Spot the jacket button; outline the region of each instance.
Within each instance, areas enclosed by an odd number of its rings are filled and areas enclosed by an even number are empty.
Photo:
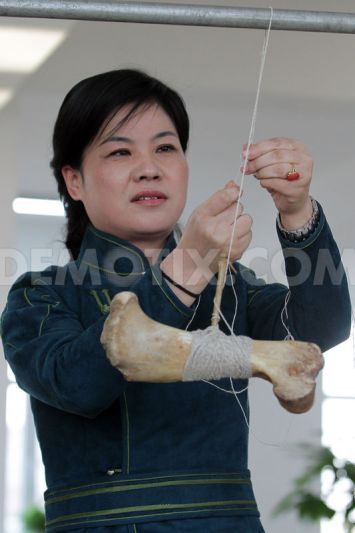
[[[108,476],[111,476],[115,474],[115,470],[113,469],[108,469],[106,473]]]

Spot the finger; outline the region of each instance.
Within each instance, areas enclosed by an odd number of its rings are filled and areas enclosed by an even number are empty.
[[[280,180],[284,180],[289,182],[288,178],[288,174],[295,166],[287,162],[286,164],[282,163],[284,164],[275,165],[263,168],[254,174],[255,178],[260,181],[267,180],[267,181],[276,179]],[[310,173],[305,172],[301,166],[297,166],[297,171],[299,174],[297,181],[308,182],[310,178]]]
[[[276,149],[260,156],[251,161],[248,161],[245,167],[245,174],[255,174],[261,170],[267,167],[279,167],[287,165],[288,171],[290,170],[290,166],[294,166],[303,165],[304,163],[305,156],[298,151],[294,150],[282,149]],[[273,176],[275,177],[279,175],[279,172]],[[285,168],[282,168],[281,171],[285,171]],[[307,163],[308,161],[308,155],[307,157]]]
[[[245,213],[238,218],[236,222],[235,227],[233,239],[235,244],[236,243],[251,231],[253,220],[250,215]],[[227,241],[230,242],[232,235],[232,226],[235,224],[231,223],[227,229],[229,231],[223,230],[229,234]]]
[[[274,138],[258,142],[251,145],[249,150],[248,159],[249,161],[261,156],[266,153],[276,150],[280,150],[299,151],[304,153],[308,153],[307,148],[302,142],[297,140],[288,138],[280,137]],[[242,154],[244,158],[246,154],[246,145],[244,145]]]
[[[238,251],[236,255],[238,256],[239,260],[245,251],[246,251],[250,244],[252,240],[252,231],[250,230],[249,232],[245,234],[242,238],[239,239],[238,244]]]
[[[293,164],[288,163],[267,167],[265,167],[256,173],[254,173],[254,177],[260,181],[260,182],[264,181],[277,180],[282,181],[288,184],[292,183],[295,185],[301,186],[303,187],[309,184],[312,178],[312,172],[311,168],[300,165],[295,167]],[[297,179],[289,179],[289,175],[293,170],[294,168],[297,173]]]
[[[253,225],[253,220],[251,216],[246,213],[241,215],[238,219],[236,223],[235,234],[241,238],[247,234],[251,231],[252,223]]]
[[[243,192],[245,192],[239,187],[234,180],[230,180],[229,183],[228,181],[224,187],[225,188],[227,188],[236,187],[238,190],[239,191],[238,198],[241,198],[243,196]]]
[[[207,215],[214,216],[218,215],[237,202],[239,195],[239,187],[235,185],[233,186],[226,187],[216,192],[206,201],[201,205],[199,209]]]
[[[238,188],[237,184],[232,180],[230,180],[225,184],[224,188],[231,188],[236,187]]]
[[[239,218],[237,223],[231,253],[232,260],[239,259],[244,252],[248,247],[252,239],[252,218],[246,214]]]
[[[305,188],[305,185],[299,183],[299,180],[290,182],[287,179],[272,178],[268,179],[261,179],[260,182],[261,187],[268,191],[271,195],[275,194],[279,194],[289,198],[297,196],[299,194],[300,190]]]
[[[217,220],[217,223],[222,223],[233,224],[235,218],[239,218],[243,214],[244,210],[244,205],[240,202],[239,203],[235,203],[229,207],[224,211],[216,216]]]
[[[308,153],[306,145],[300,141],[293,139],[282,137],[274,137],[276,138],[269,139],[255,143],[250,146],[248,159],[252,160],[268,152],[275,150],[282,149],[286,149],[291,151],[296,150],[304,153]],[[243,150],[243,155],[245,155],[246,149],[246,145],[244,145]]]
[[[229,220],[218,220],[218,222],[215,226],[213,232],[214,238],[219,242],[225,246],[229,247],[233,235],[233,241],[236,242],[251,230],[252,223],[252,219],[250,215],[246,214],[241,214],[238,218],[235,223],[234,233],[233,231],[234,223],[234,218],[229,218]]]

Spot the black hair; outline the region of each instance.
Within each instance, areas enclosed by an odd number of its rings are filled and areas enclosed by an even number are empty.
[[[82,165],[85,150],[119,110],[128,104],[130,107],[121,124],[128,120],[140,107],[156,102],[167,114],[172,121],[177,131],[182,148],[186,151],[189,134],[189,120],[183,100],[178,93],[160,81],[139,70],[129,69],[121,69],[107,72],[84,79],[75,85],[66,96],[60,108],[53,132],[53,157],[51,161],[51,166],[57,182],[59,195],[64,204],[67,220],[67,233],[65,243],[73,259],[78,257],[81,244],[89,219],[82,202],[73,200],[68,193],[61,169],[66,165],[79,170]]]

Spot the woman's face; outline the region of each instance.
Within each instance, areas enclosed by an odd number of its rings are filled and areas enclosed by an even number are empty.
[[[155,104],[137,111],[127,122],[116,130],[115,126],[119,124],[128,111],[126,107],[118,112],[106,127],[85,151],[81,170],[66,166],[62,170],[69,193],[73,199],[82,201],[91,222],[96,228],[128,240],[138,246],[165,240],[180,217],[186,201],[188,170],[186,159],[174,124],[164,110]]]

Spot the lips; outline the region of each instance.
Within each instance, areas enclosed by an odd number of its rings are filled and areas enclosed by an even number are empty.
[[[151,202],[157,202],[161,203],[163,201],[167,199],[166,195],[163,193],[159,191],[153,190],[143,190],[135,195],[132,199],[131,201],[136,203]]]

